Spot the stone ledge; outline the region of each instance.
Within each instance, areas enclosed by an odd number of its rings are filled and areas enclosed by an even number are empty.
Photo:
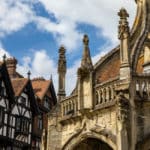
[[[116,100],[113,100],[108,102],[100,104],[99,104],[95,106],[94,110],[104,109],[115,105],[116,104]]]
[[[76,121],[81,119],[81,115],[79,114],[68,114],[70,115],[66,115],[62,117],[62,120],[61,118],[59,122],[62,124],[65,124],[69,123],[76,122]]]

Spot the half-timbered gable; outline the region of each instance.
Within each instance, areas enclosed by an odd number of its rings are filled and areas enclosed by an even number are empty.
[[[13,107],[14,101],[14,95],[13,91],[9,77],[7,70],[6,65],[5,63],[0,63],[0,142],[1,140],[0,145],[0,149],[4,149],[7,148],[11,145],[11,141],[8,137],[9,123],[9,115],[12,105]]]
[[[32,121],[34,116],[37,115],[38,111],[38,107],[37,107],[31,83],[29,79],[22,78],[19,78],[15,79],[11,79],[12,83],[15,94],[15,99],[16,103],[13,108],[12,110],[11,117],[10,121],[12,122],[10,124],[12,128],[12,133],[10,136],[13,138],[11,139],[15,139],[14,146],[15,147],[17,147],[21,149],[25,148],[30,149],[32,134]]]
[[[42,145],[41,149],[46,149],[47,137],[47,131],[48,125],[47,127],[48,122],[47,113],[51,111],[52,107],[57,103],[56,96],[52,80],[46,80],[43,78],[36,78],[32,80],[32,84],[34,91],[34,92],[36,96],[36,100],[38,104],[40,110],[40,114],[39,116],[34,118],[34,130],[33,132],[35,136],[34,136],[35,138],[33,140],[33,148],[40,149],[39,144],[40,146],[42,141]]]

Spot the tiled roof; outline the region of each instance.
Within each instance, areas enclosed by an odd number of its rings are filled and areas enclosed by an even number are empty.
[[[51,81],[49,80],[45,80],[42,78],[35,78],[37,79],[33,79],[32,82],[33,89],[37,97],[41,99],[42,100],[48,89],[50,85]]]
[[[97,66],[96,70],[96,74],[98,82],[102,83],[103,82],[107,81],[111,79],[113,79],[119,76],[120,64],[120,56],[119,51],[117,52],[116,50],[116,52],[111,54],[110,57],[111,55],[110,60],[108,57],[104,57],[106,58],[98,65],[100,66]],[[141,55],[138,60],[138,62],[136,72],[140,74],[144,72],[143,71],[144,57],[145,56]]]
[[[13,79],[11,80],[13,88],[15,95],[15,96],[19,96],[28,82],[29,80],[26,78],[15,78],[17,79]]]
[[[111,56],[115,53],[120,51],[120,47],[118,45],[117,47],[108,52],[107,54],[100,58],[98,62],[94,65],[94,69],[96,69],[105,61],[107,60],[105,59],[111,58]]]
[[[120,64],[120,56],[119,51],[115,51],[117,52],[111,54],[110,56],[110,60],[109,57],[105,58],[105,60],[103,60],[103,61],[99,66],[99,68],[97,65],[96,74],[98,82],[102,83],[103,82],[107,81],[111,79],[113,79],[119,76]]]

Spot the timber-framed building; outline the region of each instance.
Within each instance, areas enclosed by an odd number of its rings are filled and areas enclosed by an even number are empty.
[[[48,80],[42,79],[42,83],[38,81],[42,78],[38,78],[38,80],[30,80],[30,71],[27,76],[29,77],[25,78],[16,71],[17,60],[14,58],[8,58],[7,60],[5,56],[3,62],[0,62],[0,150],[46,150],[47,136],[47,114],[57,102],[55,91],[53,85],[52,79]]]

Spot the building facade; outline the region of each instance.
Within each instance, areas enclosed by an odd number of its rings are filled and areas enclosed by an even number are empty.
[[[89,39],[87,35],[84,36],[83,41],[84,48],[83,49],[83,54],[80,66],[77,71],[77,84],[70,96],[65,97],[65,83],[66,65],[65,52],[64,48],[60,48],[59,53],[58,70],[59,78],[58,101],[57,107],[50,113],[48,123],[48,137],[47,150],[126,150],[150,150],[150,0],[136,0],[137,6],[137,12],[134,24],[131,30],[128,24],[128,19],[129,15],[123,7],[119,12],[118,15],[120,19],[118,29],[118,37],[120,41],[120,45],[115,48],[103,57],[94,65],[92,64],[89,46]]]
[[[26,149],[30,150],[31,148],[32,134],[32,128],[33,130],[32,124],[34,116],[38,115],[38,109],[35,98],[30,79],[26,78],[22,78],[19,74],[14,78],[11,73],[13,73],[9,71],[12,70],[12,62],[16,62],[16,61],[13,57],[12,59],[4,60],[1,64],[0,70],[1,74],[0,91],[0,102],[1,114],[0,118],[1,122],[0,131],[1,136],[0,137],[0,149],[5,150],[22,150]],[[11,63],[11,68],[10,66]]]
[[[48,120],[48,114],[56,104],[57,102],[57,100],[54,87],[52,78],[49,80],[44,80],[46,79],[39,77],[41,78],[36,78],[32,80],[32,84],[34,91],[39,110],[39,115],[34,117],[33,126],[33,135],[34,135],[32,139],[32,145],[33,149],[38,150],[46,150],[47,142],[47,138]]]
[[[3,63],[1,63],[0,66],[0,142],[0,149],[5,150],[7,147],[7,149],[11,149],[12,143],[13,145],[12,140],[14,136],[9,135],[9,129],[10,131],[9,124],[10,112],[12,107],[15,102],[13,97],[11,96],[14,95],[13,89],[11,85],[11,83],[7,70],[6,65]]]
[[[42,78],[35,79],[31,81],[30,78],[30,71],[28,74],[28,78],[25,78],[16,71],[17,60],[14,58],[10,58],[6,59],[5,56],[3,62],[0,62],[0,150],[46,150],[47,136],[47,122],[48,124],[47,118],[48,112],[56,105],[57,101],[55,92],[52,80],[46,80]]]

